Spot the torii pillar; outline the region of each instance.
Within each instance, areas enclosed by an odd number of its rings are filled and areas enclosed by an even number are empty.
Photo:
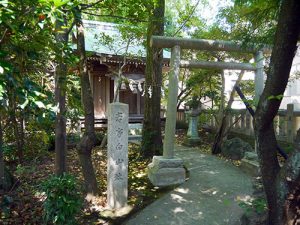
[[[183,160],[178,158],[174,158],[174,150],[175,132],[176,120],[178,87],[178,80],[180,69],[180,46],[176,45],[172,47],[171,60],[169,76],[168,98],[166,118],[165,133],[163,148],[163,156],[154,156],[152,162],[148,166],[148,176],[152,184],[155,186],[161,187],[179,184],[183,183],[185,180],[185,171],[183,167]]]

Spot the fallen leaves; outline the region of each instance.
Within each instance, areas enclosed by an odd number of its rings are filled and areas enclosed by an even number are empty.
[[[29,224],[27,225],[43,224],[43,208],[42,204],[45,199],[44,194],[40,192],[40,183],[54,173],[54,152],[50,152],[41,158],[26,162],[18,167],[16,177],[19,183],[18,187],[12,191],[0,196],[0,202],[3,202],[3,195],[12,201],[5,206],[1,206],[1,211],[0,224],[7,225],[18,225]],[[141,159],[139,154],[140,146],[133,144],[129,144],[129,162],[128,183],[129,187],[128,202],[134,209],[134,211],[153,201],[158,196],[159,190],[154,188],[146,176],[146,169],[149,162]],[[111,224],[110,220],[106,220],[99,217],[100,212],[104,210],[106,206],[106,190],[107,176],[106,178],[107,168],[106,164],[107,160],[106,154],[107,150],[96,147],[93,151],[92,158],[98,183],[102,196],[98,196],[89,201],[85,201],[84,206],[78,218],[79,224]],[[83,177],[77,153],[75,149],[71,149],[67,151],[67,170],[76,177],[83,186]],[[6,211],[2,209],[6,206]]]

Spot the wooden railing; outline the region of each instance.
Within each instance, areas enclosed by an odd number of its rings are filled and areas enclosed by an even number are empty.
[[[280,110],[274,120],[274,127],[277,140],[293,143],[295,137],[298,129],[300,128],[300,111],[294,111],[294,104],[287,104],[287,110]],[[253,119],[249,113],[246,109],[241,109],[239,110],[231,110],[229,117],[229,124],[231,128],[230,131],[247,135],[252,136],[254,135],[253,123]],[[209,128],[216,129],[218,126],[214,116],[212,116],[207,112],[203,112],[205,117],[205,124],[203,124],[204,127]]]
[[[186,119],[186,114],[184,109],[179,109],[177,110],[176,121],[185,121]]]

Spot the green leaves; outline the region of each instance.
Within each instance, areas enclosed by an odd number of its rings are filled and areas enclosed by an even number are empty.
[[[278,101],[282,100],[283,96],[283,94],[279,94],[281,95],[275,95],[277,96],[272,95],[267,97],[268,100],[278,100]]]
[[[70,1],[68,0],[53,0],[53,2],[56,7],[60,7],[68,3]]]
[[[44,217],[46,222],[51,222],[55,224],[62,225],[71,225],[76,223],[75,216],[79,211],[82,205],[82,201],[78,186],[75,177],[69,174],[64,174],[61,176],[52,176],[47,180],[42,183],[41,188],[45,193],[47,197],[44,203],[44,208],[45,212]]]
[[[44,4],[51,3],[49,4],[53,3],[56,8],[57,6],[57,8],[62,6],[70,2],[70,0],[49,0],[51,1],[47,0],[39,0],[40,3]]]
[[[46,109],[46,108],[45,104],[41,101],[33,101],[34,104],[40,108]]]

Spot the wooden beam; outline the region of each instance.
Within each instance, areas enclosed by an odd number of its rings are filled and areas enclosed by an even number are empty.
[[[200,61],[192,60],[194,61],[181,60],[180,63],[180,67],[183,68],[193,68],[212,69],[219,69],[238,70],[256,71],[257,67],[249,63],[244,63],[226,62],[216,62]]]
[[[198,39],[178,38],[161,36],[152,36],[150,43],[151,48],[152,47],[165,48],[171,48],[177,45],[181,47],[181,49],[193,49],[197,50],[218,51],[240,52],[251,53],[255,53],[260,49],[253,47],[245,47],[240,43],[238,43],[230,41],[214,40]],[[270,53],[271,49],[265,48],[264,47],[263,52],[268,53]]]

